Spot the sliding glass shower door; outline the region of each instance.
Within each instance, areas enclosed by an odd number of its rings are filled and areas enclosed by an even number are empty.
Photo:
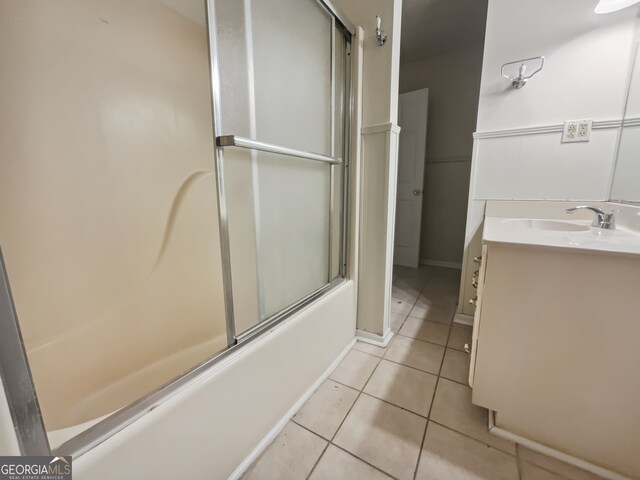
[[[231,342],[255,329],[263,322],[289,310],[309,296],[325,288],[344,273],[343,239],[345,179],[345,130],[348,42],[349,36],[323,4],[315,0],[242,1],[216,0],[210,12],[213,53],[215,60],[213,78],[217,102],[215,123],[221,204],[227,223],[223,230],[228,236],[228,314],[233,315]]]
[[[148,412],[249,340],[334,287],[345,274],[345,245],[350,35],[327,4],[316,0],[141,0],[135,1],[16,0],[0,3],[0,27],[7,40],[0,45],[0,103],[4,121],[0,136],[0,371],[23,454],[81,454]]]

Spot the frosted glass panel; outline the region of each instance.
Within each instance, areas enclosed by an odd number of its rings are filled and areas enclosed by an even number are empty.
[[[258,0],[243,2],[235,0],[216,0],[215,5],[216,31],[215,35],[220,77],[220,93],[221,117],[218,129],[223,134],[232,134],[317,153],[331,154],[332,66],[333,19],[316,0]]]
[[[316,0],[288,0],[268,1],[254,0],[252,4],[253,48],[256,127],[256,138],[262,141],[325,154],[331,154],[330,118],[331,114],[331,69],[332,19]]]
[[[200,0],[173,2],[96,0],[89,2],[58,0],[51,2],[26,0],[3,3],[0,25],[4,41],[0,42],[0,99],[2,122],[0,137],[0,239],[35,385],[53,447],[227,347],[217,213],[208,47],[204,5]]]
[[[344,154],[344,125],[346,90],[347,41],[331,15],[317,0],[214,0],[215,27],[212,31],[219,78],[219,116],[216,123],[216,134],[249,138],[265,143],[342,158]],[[238,147],[219,148],[224,171],[225,197],[228,215],[235,329],[237,334],[241,334],[326,285],[341,273],[344,167]]]
[[[264,318],[273,315],[329,282],[329,208],[330,166],[326,164],[256,151],[259,197],[259,259],[264,298]]]

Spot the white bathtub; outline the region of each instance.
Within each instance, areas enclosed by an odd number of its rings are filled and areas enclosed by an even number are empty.
[[[66,418],[86,419],[88,415],[94,418],[69,424],[55,430],[48,431],[48,439],[53,450],[68,440],[113,414],[130,403],[156,389],[170,380],[195,366],[226,347],[226,336],[220,336],[189,348],[176,352],[127,375],[107,385],[94,393],[68,405]],[[97,415],[95,412],[104,412]],[[119,408],[113,407],[119,404]]]

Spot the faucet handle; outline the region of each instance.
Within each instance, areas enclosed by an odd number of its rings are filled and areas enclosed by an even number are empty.
[[[597,207],[584,205],[580,205],[566,209],[566,213],[571,214],[575,213],[576,211],[584,209],[592,211],[596,216],[593,221],[591,225],[598,228],[607,229],[614,229],[615,227],[614,211],[606,213],[601,209]]]

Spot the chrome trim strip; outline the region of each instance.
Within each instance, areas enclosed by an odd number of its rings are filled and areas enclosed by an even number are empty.
[[[27,356],[11,292],[1,248],[0,249],[0,376],[4,388],[20,451],[22,455],[49,455],[50,451],[47,435],[29,365]]]
[[[75,459],[90,450],[153,410],[165,401],[215,369],[220,367],[223,361],[239,351],[253,340],[258,338],[268,330],[300,311],[327,293],[345,284],[345,279],[339,278],[330,284],[324,286],[293,305],[263,322],[241,335],[242,339],[235,345],[213,355],[182,375],[175,378],[133,403],[114,413],[100,422],[62,444],[51,453],[57,455],[72,455]]]
[[[352,58],[351,54],[352,44],[352,38],[345,36],[346,43],[345,57],[345,88],[343,111],[343,156],[345,160],[343,171],[343,184],[342,235],[341,264],[340,273],[343,278],[347,277],[348,270],[349,252],[348,248],[349,242],[349,206],[350,184],[350,163],[351,135],[351,120],[354,109],[354,103],[352,69]]]
[[[258,158],[257,151],[250,151],[251,161],[252,189],[254,222],[255,242],[256,248],[255,253],[256,275],[256,282],[258,301],[258,311],[259,321],[266,319],[265,308],[263,270],[262,258],[260,253],[262,249],[261,229],[262,223],[262,219],[260,207],[260,191]],[[251,13],[252,9],[251,0],[244,0],[244,18],[245,38],[247,54],[247,66],[249,105],[249,118],[250,134],[253,138],[257,136],[256,116],[255,105],[255,79],[252,18]]]
[[[256,150],[310,160],[323,162],[333,164],[342,164],[342,158],[334,157],[324,155],[271,144],[255,140],[248,139],[234,135],[216,136],[216,145],[219,147],[229,147],[231,146]]]
[[[233,290],[228,215],[226,201],[224,174],[224,155],[222,149],[215,147],[214,151],[216,175],[216,184],[222,270],[228,347],[234,345],[236,340],[233,299]],[[215,36],[216,29],[214,0],[205,0],[207,23],[207,33],[209,52],[210,73],[213,133],[217,136],[222,127],[222,118],[219,101],[221,97],[217,48]]]

